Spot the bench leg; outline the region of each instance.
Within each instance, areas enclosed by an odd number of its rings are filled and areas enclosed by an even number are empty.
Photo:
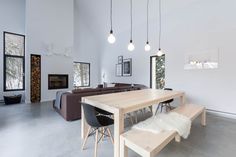
[[[206,109],[204,109],[201,116],[201,124],[202,126],[206,126]]]
[[[121,136],[120,141],[120,157],[128,157],[128,149],[126,145],[125,146],[125,141]]]
[[[181,136],[180,135],[176,135],[175,138],[176,143],[177,142],[181,142]]]

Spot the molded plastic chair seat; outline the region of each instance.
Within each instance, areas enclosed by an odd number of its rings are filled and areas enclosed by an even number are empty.
[[[97,115],[97,119],[101,125],[100,127],[105,127],[106,126],[113,125],[114,124],[114,120],[106,116],[99,115],[98,117]]]

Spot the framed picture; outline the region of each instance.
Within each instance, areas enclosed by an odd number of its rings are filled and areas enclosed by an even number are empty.
[[[120,77],[121,76],[122,76],[123,67],[122,66],[124,65],[120,64],[116,64],[116,76]]]
[[[130,58],[128,59],[124,59],[123,62],[123,76],[132,76],[132,59]]]
[[[187,70],[194,70],[211,69],[217,69],[219,65],[219,50],[215,49],[216,50],[209,50],[201,51],[189,54],[185,54],[185,62],[184,69]]]
[[[122,64],[123,62],[123,56],[118,56],[118,64]]]

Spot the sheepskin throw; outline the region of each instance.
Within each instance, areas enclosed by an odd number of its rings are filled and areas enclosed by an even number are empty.
[[[178,132],[179,135],[185,139],[187,138],[190,133],[191,125],[191,120],[185,116],[182,115],[175,112],[171,112],[167,114],[162,113],[152,117],[133,126],[134,129],[140,129],[138,130],[148,131],[154,133],[161,133],[161,132],[174,130]]]

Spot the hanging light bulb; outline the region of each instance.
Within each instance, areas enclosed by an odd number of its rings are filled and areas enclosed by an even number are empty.
[[[135,47],[131,39],[130,42],[128,45],[128,49],[129,51],[133,51],[135,48]]]
[[[150,47],[149,42],[146,42],[145,49],[145,51],[150,51],[151,49],[151,45]]]
[[[133,33],[132,30],[133,32],[132,28],[133,30],[132,26],[133,28],[133,23],[132,19],[133,21],[132,16],[132,0],[130,0],[130,12],[131,22],[131,26],[130,39],[130,43],[128,45],[128,49],[129,51],[133,51],[135,48],[134,44],[133,43],[132,37]]]
[[[157,53],[157,57],[158,55],[159,57],[163,55],[164,55],[164,54],[161,49],[161,25],[162,27],[161,22],[162,22],[161,19],[161,0],[159,0],[159,49]]]
[[[165,54],[161,51],[160,47],[157,53],[157,57],[158,55],[159,57]]]
[[[111,44],[115,43],[116,39],[113,33],[113,28],[112,30],[113,26],[113,18],[112,20],[113,7],[112,9],[113,3],[112,4],[113,0],[111,0],[110,3],[110,20],[111,28],[110,33],[107,39],[107,41]]]
[[[115,43],[116,39],[114,35],[113,36],[113,31],[111,30],[107,40],[109,40],[107,41],[111,44]]]
[[[147,24],[147,41],[145,47],[144,46],[145,51],[150,51],[151,50],[151,46],[149,44],[149,19],[148,21],[149,15],[149,0],[147,0],[147,22],[146,20]]]

